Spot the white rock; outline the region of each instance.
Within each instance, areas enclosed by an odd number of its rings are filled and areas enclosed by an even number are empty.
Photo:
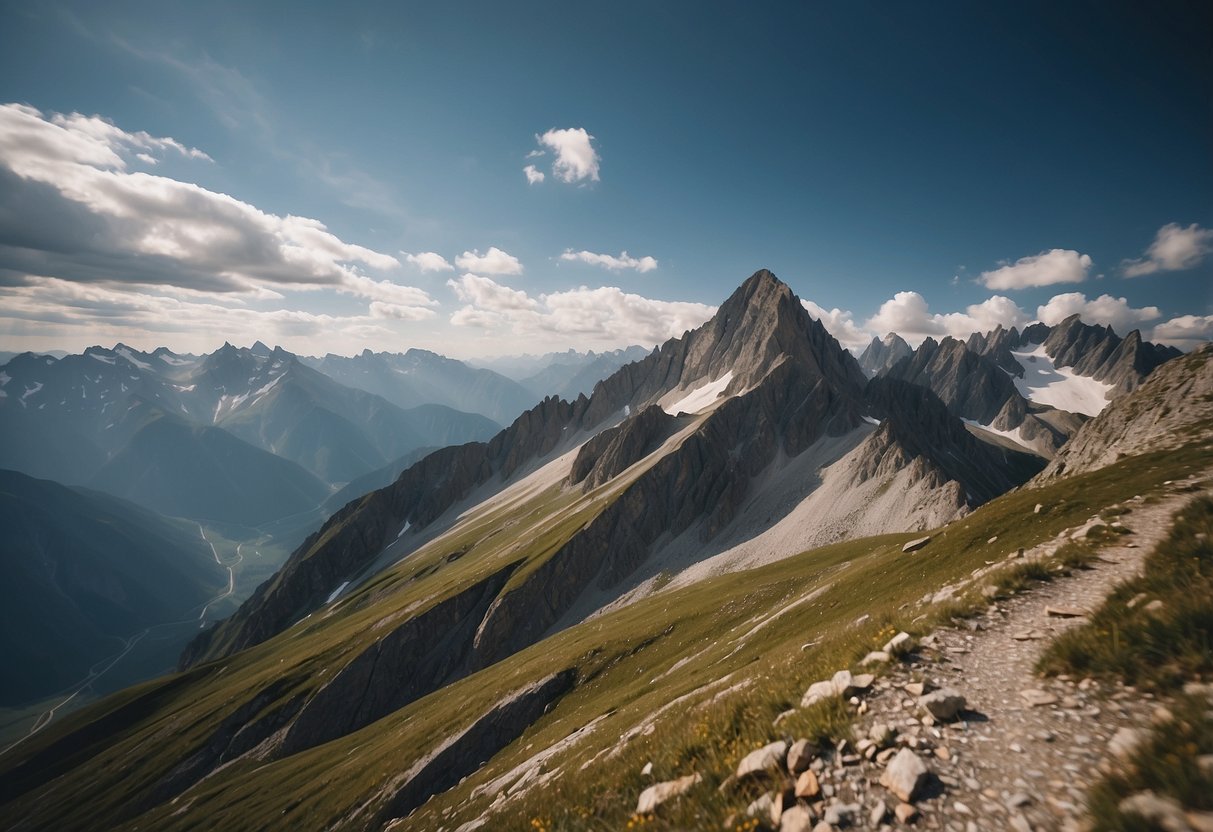
[[[702,781],[701,776],[697,773],[669,781],[656,784],[647,788],[640,794],[636,810],[638,814],[652,813],[663,803],[685,793]]]
[[[902,552],[905,553],[916,551],[924,547],[930,542],[931,538],[929,535],[906,542],[902,548]]]
[[[791,775],[796,776],[807,769],[813,760],[815,749],[815,745],[806,739],[800,739],[793,743],[787,754],[786,761],[786,767]]]
[[[781,767],[785,758],[788,748],[787,743],[783,741],[778,741],[769,744],[747,755],[740,761],[735,774],[738,781],[748,778],[762,775],[770,771]]]
[[[925,764],[911,750],[902,748],[891,760],[880,778],[880,783],[901,800],[905,802],[912,802],[918,791],[926,781],[929,773]]]
[[[953,688],[942,688],[919,698],[918,703],[935,718],[942,721],[950,720],[957,716],[966,706],[966,698]]]
[[[650,761],[642,768],[641,773],[644,777],[645,776],[651,775],[653,768],[653,763]]]
[[[875,664],[881,664],[889,662],[892,657],[888,652],[882,651],[871,651],[863,659],[860,664],[864,666]]]
[[[780,820],[779,832],[810,832],[813,826],[812,816],[808,808],[804,806],[798,805],[792,807],[783,813]]]
[[[1169,797],[1159,796],[1151,791],[1144,791],[1125,798],[1117,806],[1123,814],[1135,814],[1169,832],[1188,832],[1191,828],[1179,803]]]
[[[801,702],[801,707],[808,707],[835,695],[836,691],[831,680],[822,681],[816,682],[810,686],[803,696]]]
[[[904,650],[910,649],[912,641],[912,637],[904,631],[899,633],[883,646],[882,651],[888,654],[892,655]]]
[[[851,688],[853,679],[852,675],[849,670],[844,669],[835,673],[831,680],[833,687],[835,693],[840,696],[845,696]]]
[[[1144,733],[1137,729],[1125,726],[1118,729],[1109,742],[1108,749],[1111,754],[1123,761],[1127,761],[1136,749],[1146,738]]]

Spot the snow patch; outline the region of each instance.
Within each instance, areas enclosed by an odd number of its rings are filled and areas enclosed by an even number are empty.
[[[116,361],[115,357],[105,356],[96,353],[89,353],[90,357],[100,362],[111,365],[115,365]]]
[[[679,391],[671,391],[658,402],[667,414],[676,415],[680,412],[697,413],[713,404],[728,385],[733,375],[731,369],[719,378],[687,393],[680,398],[671,402],[666,401]]]
[[[325,602],[325,604],[332,603],[345,588],[349,585],[349,581],[343,582],[330,593]]]
[[[396,536],[396,539],[398,539],[409,529],[411,525],[411,521],[406,521]]]
[[[4,372],[0,372],[0,387],[6,385],[11,378],[8,374]]]
[[[151,365],[135,357],[129,349],[123,347],[117,350],[117,354],[124,358],[130,363],[142,370],[151,370]]]
[[[878,419],[868,416],[863,416],[862,419],[869,424],[874,425],[878,425],[881,423]]]
[[[1098,415],[1108,403],[1107,395],[1113,386],[1086,376],[1079,375],[1070,368],[1057,367],[1044,350],[1043,345],[1033,345],[1030,351],[1011,352],[1025,370],[1023,378],[1012,377],[1016,389],[1026,398],[1034,402],[1093,417]]]
[[[161,354],[159,357],[162,362],[174,366],[180,366],[187,365],[191,363],[188,359],[184,359],[168,354]]]
[[[38,392],[43,388],[43,384],[40,382],[35,382],[33,387],[27,388],[24,392],[21,397],[23,401]]]
[[[966,419],[961,419],[964,423],[971,426],[1007,439],[1021,446],[1033,453],[1038,453],[1036,450],[1022,434],[1022,427],[1011,430],[996,429],[989,425],[983,424],[974,420]]]

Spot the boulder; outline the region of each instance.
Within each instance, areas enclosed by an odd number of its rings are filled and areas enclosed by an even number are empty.
[[[906,652],[912,648],[912,637],[904,631],[899,633],[883,646],[882,651],[891,655],[896,655]]]
[[[799,798],[814,799],[821,793],[820,783],[815,773],[811,770],[806,770],[800,774],[795,786],[795,796]]]
[[[653,812],[663,803],[685,793],[702,781],[702,777],[697,773],[669,781],[655,784],[642,791],[639,797],[636,810],[639,815]]]
[[[966,707],[966,701],[964,696],[954,689],[950,688],[944,688],[928,694],[919,698],[918,703],[936,719],[943,721],[947,721],[956,717]]]
[[[786,761],[787,769],[791,775],[796,776],[808,769],[813,759],[816,749],[815,745],[806,739],[800,739],[793,743],[787,754]]]
[[[911,803],[928,778],[929,772],[925,764],[913,751],[903,748],[892,759],[881,776],[880,783],[902,801]]]
[[[929,535],[906,542],[901,549],[903,553],[913,552],[923,548],[930,542],[931,538]]]
[[[735,776],[738,781],[765,775],[781,767],[784,761],[788,748],[787,743],[783,741],[778,741],[769,744],[745,756],[738,765]]]
[[[1168,832],[1189,832],[1191,828],[1180,804],[1172,798],[1158,795],[1151,791],[1143,791],[1125,798],[1117,806],[1123,814],[1136,814],[1146,821]]]
[[[801,707],[809,707],[817,703],[835,695],[837,693],[832,680],[826,680],[817,682],[810,686],[803,696],[801,702]]]
[[[866,666],[874,664],[882,664],[891,661],[891,656],[888,652],[882,651],[872,651],[867,654],[859,664]]]
[[[810,832],[813,827],[813,819],[808,807],[797,805],[782,813],[779,824],[779,832]]]

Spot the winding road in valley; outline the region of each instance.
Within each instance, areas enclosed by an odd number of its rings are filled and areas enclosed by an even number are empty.
[[[216,563],[228,571],[228,581],[225,589],[204,604],[198,618],[162,623],[145,629],[125,639],[120,650],[116,653],[99,661],[90,667],[89,672],[83,679],[64,690],[62,699],[39,715],[26,734],[0,750],[0,757],[51,724],[59,711],[68,705],[126,657],[139,642],[154,631],[183,625],[198,621],[200,627],[205,627],[207,613],[212,606],[233,595],[235,587],[234,568],[243,561],[242,543],[236,546],[236,560],[229,564],[223,562],[215,546],[209,539],[202,525],[198,524],[200,535],[210,548]]]

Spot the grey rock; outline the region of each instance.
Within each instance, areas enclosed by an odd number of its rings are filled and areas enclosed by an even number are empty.
[[[918,704],[926,710],[936,719],[943,721],[947,721],[956,717],[966,707],[966,701],[964,696],[954,689],[950,688],[943,688],[918,698]]]
[[[921,549],[927,545],[931,540],[931,536],[925,536],[923,537],[914,539],[907,542],[903,545],[902,550],[903,553],[913,552]]]
[[[929,770],[920,758],[908,749],[902,748],[892,759],[881,776],[880,783],[902,801],[911,803],[928,778]]]
[[[787,742],[781,741],[776,741],[752,752],[744,757],[738,764],[735,775],[739,782],[751,778],[769,775],[782,767],[788,748]]]
[[[654,812],[661,804],[684,794],[702,781],[702,777],[697,773],[672,780],[655,784],[642,791],[638,800],[636,812],[642,814]]]

